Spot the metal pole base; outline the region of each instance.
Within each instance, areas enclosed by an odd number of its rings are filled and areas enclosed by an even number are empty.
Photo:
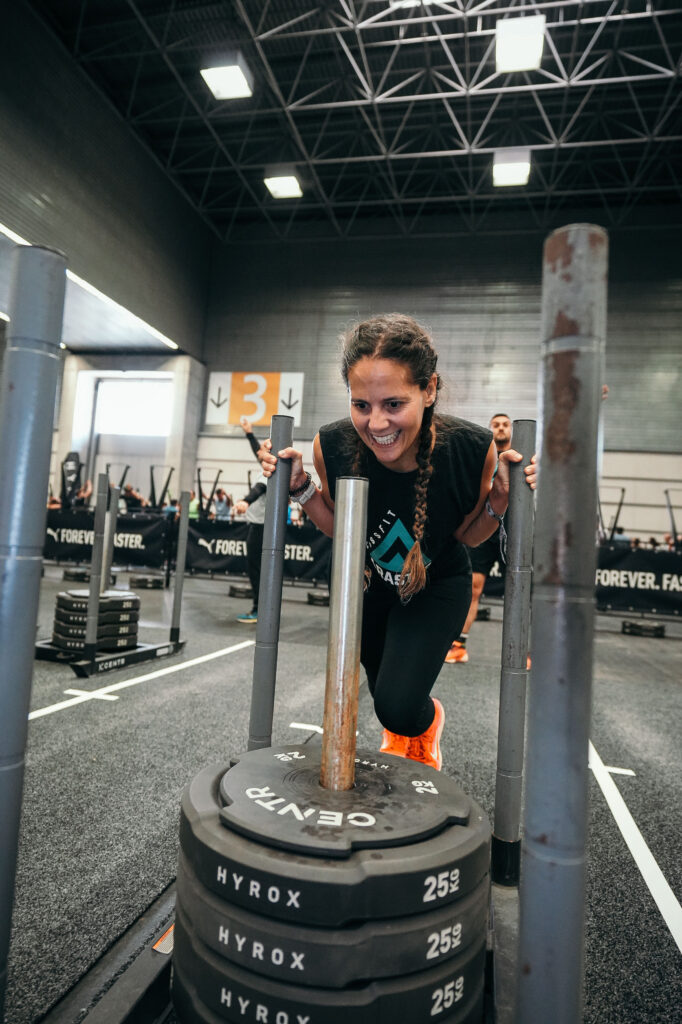
[[[502,840],[493,834],[491,846],[491,878],[493,882],[506,886],[518,886],[520,877],[520,862],[521,840],[511,841]]]

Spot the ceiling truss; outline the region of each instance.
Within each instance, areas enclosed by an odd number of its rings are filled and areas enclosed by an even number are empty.
[[[34,6],[216,234],[229,242],[254,233],[265,238],[392,236],[480,230],[499,211],[518,211],[542,228],[565,207],[588,207],[607,225],[624,223],[638,204],[680,207],[682,155],[682,6],[657,0],[445,0],[408,7],[386,0],[34,0]],[[501,18],[545,14],[543,62],[538,70],[503,75],[494,69],[495,24]],[[198,71],[230,48],[241,50],[255,78],[254,96],[247,100],[216,102],[206,89]],[[493,188],[491,176],[493,152],[503,147],[525,147],[531,150],[532,173],[527,187]],[[271,200],[263,184],[266,168],[293,168],[305,191],[301,200]]]

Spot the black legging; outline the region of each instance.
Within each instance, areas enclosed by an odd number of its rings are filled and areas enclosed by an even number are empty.
[[[453,640],[459,636],[471,602],[471,573],[430,581],[426,587],[403,606],[392,592],[386,593],[376,578],[364,598],[361,652],[361,660],[367,674],[370,691],[374,699],[375,711],[382,725],[392,732],[407,736],[421,735],[430,725],[435,711],[429,694],[443,665],[445,655]]]
[[[247,570],[253,593],[253,609],[257,612],[258,606],[262,552],[264,524],[249,523],[246,542],[247,562]]]

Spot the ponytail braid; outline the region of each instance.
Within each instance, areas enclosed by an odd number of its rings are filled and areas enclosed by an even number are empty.
[[[433,420],[434,405],[424,409],[417,454],[418,475],[415,484],[415,511],[413,523],[413,534],[415,541],[404,562],[398,582],[398,594],[402,603],[406,604],[414,594],[422,590],[426,584],[426,570],[424,564],[421,545],[423,540],[427,521],[427,496],[428,486],[433,470],[431,461],[432,435],[431,429]]]

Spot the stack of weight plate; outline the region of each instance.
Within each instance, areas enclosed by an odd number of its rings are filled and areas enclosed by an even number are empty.
[[[320,749],[306,745],[249,751],[230,765],[207,768],[192,781],[182,798],[172,994],[177,1015],[184,1024],[253,1020],[277,1024],[480,1024],[483,1018],[484,967],[489,895],[489,824],[481,809],[447,776],[414,761],[363,751],[356,752],[356,785],[350,792],[332,792],[319,787]]]
[[[90,568],[64,568],[62,578],[66,582],[80,582],[89,583],[90,579]],[[110,576],[110,586],[115,586],[117,579],[116,574],[112,572]]]
[[[143,589],[163,589],[164,585],[164,578],[160,576],[136,575],[130,574],[130,585]]]
[[[117,591],[105,591],[100,597],[97,637],[97,650],[109,651],[133,648],[137,645],[137,639],[140,599],[134,592]],[[61,592],[57,595],[52,640],[53,645],[65,650],[83,651],[85,644],[89,590],[72,590]]]

